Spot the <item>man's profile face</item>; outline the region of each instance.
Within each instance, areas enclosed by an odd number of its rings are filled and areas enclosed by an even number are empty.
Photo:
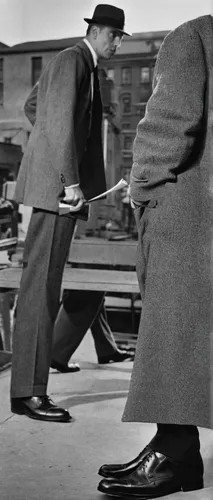
[[[117,49],[121,44],[122,37],[122,33],[114,28],[107,26],[103,26],[105,27],[97,27],[96,50],[98,57],[105,59],[110,59],[115,53]]]

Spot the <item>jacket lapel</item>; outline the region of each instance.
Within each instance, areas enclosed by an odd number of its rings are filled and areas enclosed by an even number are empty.
[[[88,68],[88,70],[90,74],[91,97],[90,106],[90,112],[89,131],[89,135],[91,131],[92,117],[92,105],[93,99],[92,101],[92,96],[94,92],[94,64],[92,55],[87,45],[81,40],[76,46],[77,49],[81,54]]]
[[[82,55],[82,56],[86,62],[89,67],[90,72],[91,74],[94,70],[94,65],[92,55],[87,45],[81,40],[76,46],[80,51]]]

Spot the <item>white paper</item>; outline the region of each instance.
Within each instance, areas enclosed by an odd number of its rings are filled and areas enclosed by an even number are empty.
[[[90,199],[85,202],[88,203],[104,198],[108,194],[118,190],[122,189],[128,185],[127,181],[123,180],[125,179],[120,179],[120,181],[115,185],[113,187],[97,196]],[[76,209],[76,207],[72,205],[67,204],[62,202],[59,202],[59,215],[63,215],[63,214],[71,212],[76,212],[80,209]]]
[[[128,185],[127,181],[123,180],[125,179],[120,179],[120,181],[118,183],[108,190],[95,197],[88,200],[89,203],[93,201],[95,201],[104,197],[108,194],[118,190],[122,189]]]

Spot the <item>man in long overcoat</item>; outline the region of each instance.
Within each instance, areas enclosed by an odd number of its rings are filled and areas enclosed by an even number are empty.
[[[58,310],[63,270],[74,231],[76,219],[59,215],[59,201],[61,196],[78,210],[83,206],[84,200],[96,196],[105,190],[105,177],[102,144],[102,107],[97,70],[97,63],[100,58],[110,59],[120,44],[124,31],[124,13],[122,9],[107,4],[96,7],[92,18],[84,18],[89,25],[86,37],[80,43],[57,54],[45,68],[39,80],[37,97],[36,120],[21,164],[16,187],[15,200],[33,208],[25,243],[24,256],[24,265],[17,308],[16,324],[13,339],[12,377],[11,384],[11,408],[14,413],[23,414],[38,420],[68,422],[71,418],[69,412],[55,405],[47,394],[48,376],[51,358],[53,327]]]
[[[211,244],[212,198],[210,191],[210,170],[212,163],[210,147],[209,104],[209,85],[213,62],[213,17],[208,15],[183,24],[166,37],[159,52],[155,69],[152,95],[147,105],[145,116],[139,123],[133,151],[133,165],[131,175],[131,197],[137,223],[139,239],[138,244],[137,271],[143,303],[136,353],[129,393],[123,416],[123,421],[157,423],[157,433],[144,450],[133,460],[126,464],[103,465],[98,473],[111,479],[103,479],[97,488],[104,493],[122,498],[155,498],[181,490],[188,491],[203,488],[203,464],[200,452],[198,426],[211,428],[210,375],[210,343],[212,294],[210,268],[211,258]]]

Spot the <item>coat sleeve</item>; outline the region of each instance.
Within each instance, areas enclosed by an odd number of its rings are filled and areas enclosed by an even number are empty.
[[[167,35],[159,52],[154,73],[153,92],[147,104],[145,117],[139,122],[133,148],[133,164],[130,179],[130,196],[137,201],[144,201],[152,198],[165,182],[176,182],[178,174],[190,167],[190,156],[202,128],[204,112],[206,80],[206,69],[202,43],[198,33],[188,22]]]
[[[76,107],[81,85],[84,75],[83,66],[79,57],[74,51],[67,51],[65,50],[57,55],[51,62],[41,76],[39,81],[36,122],[41,126],[50,146],[52,164],[64,186],[79,183],[79,169],[76,149],[75,132],[75,119]]]
[[[34,125],[35,124],[36,116],[37,95],[38,91],[38,81],[34,86],[32,90],[25,103],[24,108],[25,114],[32,125]]]

